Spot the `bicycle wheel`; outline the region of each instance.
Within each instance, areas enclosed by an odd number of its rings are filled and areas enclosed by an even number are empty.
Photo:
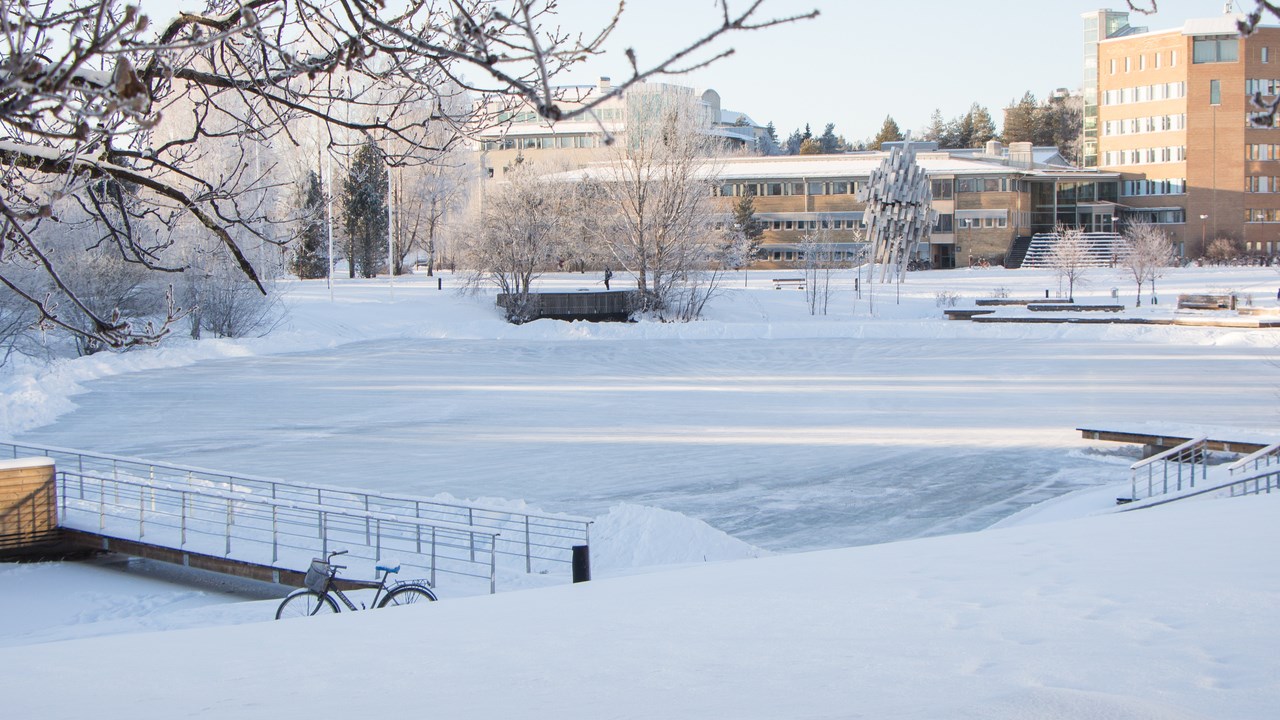
[[[281,619],[331,614],[339,612],[339,608],[332,598],[325,594],[321,594],[308,589],[298,589],[286,596],[279,606],[276,615],[276,619]]]
[[[380,601],[377,607],[380,608],[435,601],[436,597],[426,586],[409,584],[399,586],[389,591],[387,595]]]

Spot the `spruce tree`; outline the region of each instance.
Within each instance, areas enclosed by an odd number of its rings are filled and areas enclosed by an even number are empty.
[[[1021,100],[1010,104],[1004,111],[1003,140],[1006,144],[1017,142],[1030,142],[1037,145],[1037,137],[1043,134],[1039,131],[1040,122],[1043,116],[1040,108],[1033,94],[1028,91],[1024,95]]]
[[[895,120],[890,116],[886,116],[885,120],[880,130],[870,143],[870,148],[874,150],[881,150],[883,143],[899,141],[903,140],[903,136]]]
[[[303,225],[299,233],[291,269],[300,279],[315,279],[325,277],[328,271],[327,236],[327,211],[324,193],[320,178],[314,170],[309,169],[300,207]]]
[[[357,150],[344,185],[344,224],[347,234],[349,276],[354,277],[357,272],[363,277],[372,278],[385,266],[389,239],[387,209],[387,172],[381,151],[371,140]]]
[[[832,154],[840,151],[842,144],[839,137],[834,132],[834,123],[827,123],[822,134],[818,139],[819,146],[821,154]]]
[[[748,263],[758,250],[763,232],[763,228],[760,223],[755,217],[754,204],[754,197],[750,192],[739,197],[733,208],[733,219],[731,227],[732,232],[743,240],[743,250],[744,262]]]
[[[971,121],[971,133],[968,147],[982,147],[990,140],[996,138],[997,134],[994,122],[988,110],[975,102],[971,107],[969,114]]]

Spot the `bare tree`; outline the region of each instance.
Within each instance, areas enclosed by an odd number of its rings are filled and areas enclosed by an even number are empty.
[[[618,264],[635,278],[641,312],[665,313],[686,319],[695,306],[699,311],[716,287],[718,241],[712,225],[719,215],[710,202],[715,173],[714,148],[704,116],[694,97],[683,88],[651,87],[630,96],[626,138],[614,146],[610,159],[587,176],[594,182],[594,194],[603,199],[613,212],[600,224],[600,239],[611,251]],[[701,276],[710,271],[714,277]],[[695,286],[698,292],[687,294]]]
[[[461,210],[471,176],[477,170],[458,152],[452,152],[429,164],[406,169],[393,175],[393,217],[396,251],[393,255],[397,263],[396,274],[403,274],[402,264],[413,254],[420,253],[425,255],[428,276],[434,275],[439,243],[449,218]]]
[[[1124,230],[1125,253],[1120,262],[1136,283],[1136,306],[1141,306],[1142,288],[1145,283],[1151,283],[1153,298],[1155,294],[1155,282],[1165,267],[1169,266],[1173,258],[1172,244],[1166,234],[1156,226],[1148,223],[1132,223]]]
[[[230,139],[241,145],[297,144],[299,124],[319,125],[331,149],[373,141],[400,153],[386,158],[392,164],[414,164],[441,150],[431,131],[437,123],[453,129],[444,143],[455,143],[464,131],[497,121],[485,113],[500,99],[528,104],[550,121],[591,113],[601,102],[653,76],[691,71],[730,53],[715,47],[724,36],[812,17],[816,12],[777,18],[760,17],[760,0],[735,13],[721,0],[722,22],[669,56],[646,66],[628,49],[629,71],[612,92],[566,110],[552,81],[566,69],[598,53],[617,22],[622,3],[606,26],[586,35],[564,32],[554,25],[555,0],[510,0],[503,6],[490,0],[408,0],[391,8],[379,0],[210,0],[204,12],[183,13],[154,31],[135,6],[116,0],[1,0],[3,60],[0,71],[0,282],[35,307],[43,322],[114,348],[157,341],[180,313],[170,308],[153,328],[140,327],[123,313],[94,311],[64,282],[47,237],[34,234],[36,225],[58,223],[57,201],[70,197],[98,220],[104,237],[126,261],[154,270],[181,271],[181,263],[151,241],[165,235],[136,232],[142,226],[192,220],[221,243],[242,274],[261,287],[255,264],[233,230],[239,228],[260,243],[284,241],[263,229],[271,209],[257,192],[272,183],[267,169],[246,154],[232,156],[232,172],[205,173],[197,164],[210,139]],[[57,295],[31,295],[13,281],[8,262],[19,258],[45,272]],[[71,305],[91,320],[87,327],[68,322],[58,308]],[[486,101],[457,103],[463,95]],[[427,123],[416,116],[427,107]]]
[[[1091,263],[1088,251],[1089,243],[1082,228],[1062,225],[1058,225],[1055,231],[1056,239],[1049,258],[1049,263],[1061,280],[1066,280],[1068,288],[1067,298],[1074,301],[1074,286],[1083,284],[1083,279]]]
[[[467,283],[474,288],[486,283],[494,285],[506,296],[505,307],[508,321],[520,323],[533,319],[531,292],[533,282],[552,265],[559,251],[557,241],[572,212],[574,184],[549,178],[531,163],[525,162],[507,171],[504,183],[487,196],[478,222],[466,239],[463,249],[463,262],[473,272]]]
[[[806,301],[811,315],[826,315],[834,289],[831,282],[833,271],[842,265],[837,257],[829,220],[825,219],[819,220],[819,228],[804,234],[799,249],[801,254],[805,279]]]

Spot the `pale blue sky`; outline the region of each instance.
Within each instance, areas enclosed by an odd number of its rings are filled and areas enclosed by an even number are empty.
[[[825,122],[835,122],[837,131],[852,140],[869,138],[889,113],[903,129],[922,130],[935,107],[948,119],[962,113],[975,101],[988,107],[999,124],[1002,109],[1029,89],[1040,99],[1059,87],[1078,89],[1082,74],[1082,12],[1101,8],[1124,9],[1122,0],[764,0],[764,13],[779,16],[819,9],[822,17],[790,26],[737,35],[716,47],[736,47],[736,55],[676,82],[718,90],[726,108],[745,112],[762,124],[773,121],[782,137],[809,121],[817,133]],[[610,52],[562,79],[566,82],[589,84],[601,75],[624,76],[627,66],[622,50],[634,46],[641,62],[657,59],[696,38],[718,22],[714,0],[629,0],[620,26],[610,42]],[[1159,13],[1133,20],[1154,30],[1178,27],[1188,18],[1216,16],[1223,11],[1224,0],[1157,0]],[[560,24],[564,29],[599,30],[617,3],[612,0],[560,0]],[[161,22],[177,8],[200,7],[199,0],[140,0],[145,10]],[[743,7],[747,0],[730,0],[732,7]],[[1252,8],[1252,0],[1238,0],[1238,6]]]
[[[851,140],[871,137],[880,127],[886,114],[891,114],[903,129],[922,130],[937,107],[947,119],[960,114],[976,101],[988,107],[999,124],[1001,109],[1030,89],[1040,99],[1059,87],[1078,89],[1082,78],[1082,12],[1104,8],[1126,9],[1122,0],[881,0],[765,0],[764,9],[780,16],[818,8],[819,19],[737,36],[732,42],[738,53],[692,76],[686,84],[717,89],[725,107],[745,112],[762,125],[772,119],[781,137],[808,121],[818,133],[826,121]],[[694,37],[716,20],[713,0],[630,0],[615,40],[618,47],[634,46],[643,61]],[[1187,18],[1216,16],[1223,12],[1224,0],[1157,0],[1158,14],[1131,17],[1131,23],[1156,30],[1180,27]],[[604,0],[561,0],[563,25],[603,15]],[[626,60],[618,53],[616,59],[602,59],[575,76],[586,81],[603,74],[623,75]],[[1237,6],[1252,7],[1252,0],[1240,0]]]

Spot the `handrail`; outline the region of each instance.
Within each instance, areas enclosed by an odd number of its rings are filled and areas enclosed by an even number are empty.
[[[1280,458],[1280,443],[1274,443],[1244,457],[1228,465],[1227,467],[1229,474],[1233,475],[1238,470],[1243,469],[1252,462],[1254,465],[1254,469],[1257,470],[1257,463],[1263,459],[1267,460],[1266,465],[1270,466],[1272,457]]]
[[[26,443],[0,442],[0,452],[6,451],[16,457],[23,452],[64,459],[80,472],[96,467],[109,468],[115,478],[120,472],[138,474],[152,480],[167,475],[174,481],[199,488],[212,484],[249,494],[261,493],[274,499],[309,498],[326,507],[345,507],[366,512],[376,511],[412,513],[415,517],[436,516],[436,522],[450,521],[506,535],[496,551],[501,554],[524,559],[527,573],[534,572],[535,561],[549,561],[567,565],[572,563],[572,546],[589,544],[591,519],[579,516],[531,513],[514,510],[446,502],[424,497],[388,494],[315,483],[303,483],[250,475],[240,475],[203,468],[106,454],[84,452],[67,448]]]
[[[1208,442],[1206,436],[1191,439],[1163,452],[1135,463],[1131,465],[1131,500],[1139,500],[1139,471],[1146,468],[1146,497],[1169,493],[1172,478],[1175,491],[1182,491],[1184,482],[1184,473],[1183,466],[1189,464],[1189,487],[1195,487],[1197,464],[1199,467],[1202,480],[1207,479],[1207,464]],[[1163,463],[1162,477],[1158,480],[1154,471],[1155,463]],[[1171,463],[1176,464],[1176,471],[1171,479],[1169,467]]]
[[[1236,486],[1241,486],[1241,495],[1271,493],[1273,488],[1280,492],[1280,468],[1251,476],[1233,480],[1210,487],[1198,489],[1148,503],[1133,505],[1124,505],[1117,508],[1116,512],[1128,512],[1146,509],[1163,505],[1228,489],[1232,489],[1232,497],[1236,495]],[[1250,482],[1254,482],[1255,486],[1252,492],[1247,489]],[[1266,485],[1261,484],[1262,479],[1266,479]]]
[[[1170,449],[1144,459],[1132,464],[1130,470],[1136,470],[1147,465],[1163,460],[1174,455],[1180,454],[1191,446],[1199,445],[1207,442],[1207,436],[1199,436],[1188,440]]]
[[[0,448],[8,448],[14,458],[18,457],[15,451],[25,448],[38,451],[47,456],[47,452],[57,452],[75,456],[107,460],[137,465],[149,468],[163,468],[183,473],[195,472],[228,479],[332,491],[340,493],[382,498],[390,500],[414,500],[452,507],[504,514],[512,514],[538,519],[591,523],[594,519],[567,514],[532,513],[514,512],[508,509],[458,503],[448,503],[428,498],[387,494],[376,491],[355,489],[348,487],[318,483],[293,481],[265,476],[234,473],[191,465],[183,465],[161,461],[154,461],[133,457],[83,451],[74,449],[30,443],[17,443],[10,441],[0,441]]]
[[[186,550],[192,543],[192,534],[221,541],[217,548],[206,545],[201,554],[214,554],[257,562],[249,557],[270,547],[270,565],[286,561],[300,571],[314,553],[327,554],[332,542],[355,550],[353,556],[376,562],[382,559],[385,549],[410,558],[404,564],[430,570],[430,583],[435,584],[437,572],[488,579],[491,593],[496,591],[496,554],[499,534],[471,527],[375,512],[362,512],[190,486],[125,477],[116,478],[69,471],[57,471],[60,524],[73,527],[96,517],[98,534],[139,541],[160,527],[161,545]],[[293,551],[288,559],[282,557],[281,549]],[[249,549],[233,553],[233,540],[237,549],[247,545]],[[468,566],[475,566],[478,571],[465,571]],[[136,532],[123,531],[136,526]]]

